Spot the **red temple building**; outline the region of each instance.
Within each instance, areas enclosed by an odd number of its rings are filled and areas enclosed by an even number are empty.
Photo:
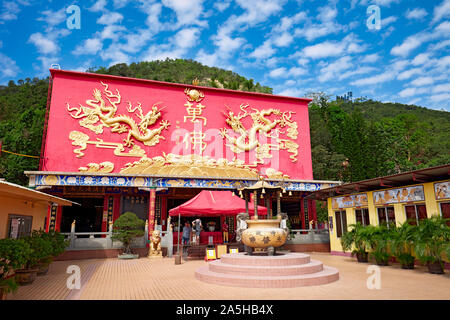
[[[79,232],[106,232],[108,225],[126,211],[135,212],[142,220],[148,220],[148,231],[158,226],[165,231],[169,211],[191,199],[203,190],[226,190],[235,192],[240,186],[257,182],[261,178],[272,184],[283,184],[285,191],[281,200],[281,211],[288,214],[292,229],[307,229],[311,220],[316,221],[315,202],[304,198],[311,192],[335,185],[339,182],[313,180],[308,109],[309,99],[221,89],[105,75],[51,69],[50,89],[39,171],[27,172],[30,186],[50,194],[68,199],[82,205],[69,207],[49,206],[45,228],[69,233],[74,219]],[[216,232],[220,232],[220,227],[226,219],[231,234],[236,224],[234,216],[211,216],[204,224],[211,220],[216,226]],[[276,211],[277,201],[271,199],[259,204],[269,208],[269,214]]]

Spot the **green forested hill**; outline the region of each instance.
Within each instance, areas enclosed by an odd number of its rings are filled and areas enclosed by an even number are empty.
[[[450,163],[450,113],[407,105],[377,102],[372,100],[352,103],[343,101],[328,101],[321,99],[310,105],[310,124],[314,179],[354,181],[424,167]],[[23,154],[39,156],[48,92],[48,79],[27,79],[16,82],[10,81],[7,86],[0,86],[0,138],[3,142],[2,149]],[[195,61],[178,59],[170,60],[135,63],[130,65],[120,64],[107,68],[102,67],[88,70],[90,72],[189,84],[196,78],[199,85],[255,92],[272,93],[272,89],[250,80],[230,71],[205,66]],[[38,170],[39,159],[15,156],[2,152],[0,159],[0,176],[12,182],[28,185],[28,180],[22,172],[28,170]],[[347,159],[348,165],[342,165]]]

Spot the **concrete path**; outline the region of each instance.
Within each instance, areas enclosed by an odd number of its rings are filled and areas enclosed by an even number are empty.
[[[203,261],[185,261],[180,265],[174,265],[174,258],[125,260],[111,259],[91,260],[57,261],[52,264],[48,274],[37,278],[33,285],[21,287],[15,294],[9,294],[7,299],[50,299],[54,300],[75,299],[118,299],[125,300],[156,299],[172,300],[187,299],[191,300],[254,299],[262,300],[267,299],[297,300],[344,299],[439,299],[450,300],[450,274],[447,269],[445,275],[434,275],[427,273],[426,267],[418,267],[414,270],[402,270],[398,264],[380,268],[381,289],[367,289],[367,280],[372,274],[367,273],[368,264],[357,263],[355,258],[330,255],[326,253],[312,253],[311,257],[339,270],[340,278],[337,282],[319,286],[281,289],[267,289],[237,288],[208,284],[195,279],[195,270],[207,263]],[[79,265],[81,272],[81,288],[77,290],[68,290],[66,284],[67,280],[71,274],[65,273],[68,265]]]

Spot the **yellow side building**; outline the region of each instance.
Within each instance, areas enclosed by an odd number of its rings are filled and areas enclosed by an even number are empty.
[[[341,246],[340,239],[343,233],[347,231],[349,225],[359,222],[363,224],[379,225],[384,222],[393,223],[399,225],[410,219],[419,223],[421,219],[427,218],[435,215],[439,215],[445,218],[450,218],[450,164],[417,170],[400,174],[344,184],[330,188],[320,190],[307,197],[319,200],[326,200],[328,205],[328,225],[330,232],[330,247],[331,253],[340,255],[344,254]]]

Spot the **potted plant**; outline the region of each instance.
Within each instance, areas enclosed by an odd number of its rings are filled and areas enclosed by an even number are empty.
[[[12,275],[14,270],[21,267],[26,264],[27,257],[30,253],[30,248],[28,244],[24,240],[20,239],[1,239],[0,242],[0,300],[6,300],[6,295],[10,292],[15,292],[18,286],[17,285],[15,279]]]
[[[389,242],[391,238],[392,230],[383,225],[379,226],[372,226],[370,225],[365,227],[365,231],[366,231],[369,244],[371,249],[370,256],[374,258],[377,265],[382,266],[387,266],[389,261],[390,255],[388,250],[389,248]]]
[[[22,269],[15,270],[16,276],[16,282],[20,285],[28,285],[34,282],[36,278],[39,267],[40,262],[48,257],[51,251],[51,244],[47,240],[42,237],[40,237],[37,233],[33,232],[34,233],[30,236],[23,238],[24,241],[27,242],[30,248],[30,252],[26,258],[26,262]]]
[[[370,245],[368,239],[366,227],[365,227],[360,223],[358,222],[349,226],[352,229],[343,234],[341,238],[341,244],[344,252],[351,250],[354,245],[354,249],[352,251],[352,256],[356,256],[358,262],[368,262],[368,253],[367,249]]]
[[[33,236],[39,237],[43,239],[47,244],[48,242],[49,247],[46,251],[47,255],[40,260],[37,265],[38,269],[37,276],[44,275],[49,271],[49,266],[55,257],[56,257],[63,253],[69,244],[69,240],[65,240],[64,235],[63,235],[56,231],[52,231],[46,232],[42,230],[37,231],[33,231]]]
[[[123,245],[123,254],[117,256],[120,259],[129,259],[138,258],[138,254],[133,254],[131,244],[133,240],[144,235],[144,230],[145,222],[137,217],[135,213],[129,212],[125,212],[114,222],[112,239],[115,240],[121,241]]]
[[[415,258],[413,255],[414,240],[417,230],[417,226],[411,225],[409,220],[398,227],[394,229],[391,235],[392,237],[390,242],[390,246],[393,253],[396,258],[400,263],[402,269],[414,269]]]
[[[414,251],[417,257],[420,261],[427,264],[429,272],[433,274],[444,274],[444,258],[445,254],[449,259],[450,243],[450,228],[447,224],[447,220],[439,216],[435,216],[420,221],[416,231]]]

